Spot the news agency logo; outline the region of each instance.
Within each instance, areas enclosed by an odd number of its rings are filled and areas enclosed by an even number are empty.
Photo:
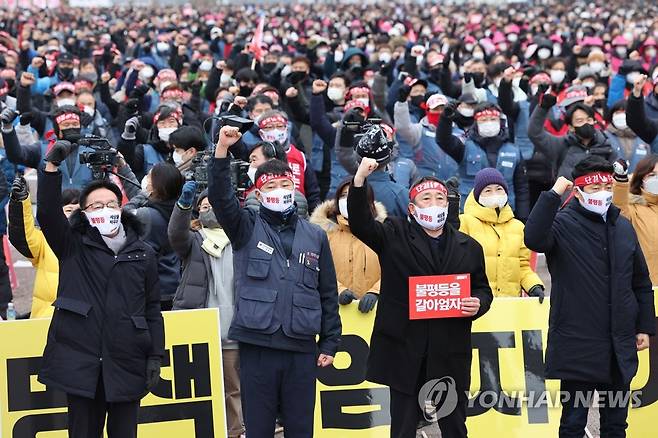
[[[421,388],[418,395],[418,402],[421,410],[424,416],[427,421],[434,421],[449,416],[455,409],[458,402],[458,395],[455,381],[451,376],[446,376],[439,379],[433,379],[424,384]]]

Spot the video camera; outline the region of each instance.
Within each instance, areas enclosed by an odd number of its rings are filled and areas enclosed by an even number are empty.
[[[108,173],[112,173],[112,169],[116,162],[118,152],[109,142],[107,138],[92,136],[86,136],[81,138],[77,142],[79,146],[84,146],[93,149],[93,151],[86,151],[79,154],[79,158],[80,164],[85,164],[90,168],[94,179],[104,179]]]

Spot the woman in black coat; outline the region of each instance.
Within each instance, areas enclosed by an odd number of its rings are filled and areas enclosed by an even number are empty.
[[[135,217],[120,212],[121,191],[109,181],[93,181],[80,195],[81,210],[72,215],[69,223],[61,208],[61,174],[56,166],[66,155],[65,150],[55,158],[49,154],[46,170],[39,173],[37,218],[48,243],[59,260],[60,272],[58,291],[39,378],[43,384],[67,393],[68,401],[69,437],[101,438],[106,414],[108,414],[108,433],[110,437],[136,437],[139,400],[158,382],[161,359],[164,353],[164,328],[160,308],[160,294],[155,252],[140,239]],[[56,142],[54,149],[56,154],[63,150]],[[110,224],[111,232],[101,224]]]
[[[351,231],[379,256],[382,274],[380,296],[371,341],[367,369],[367,380],[389,386],[391,390],[391,437],[415,437],[415,427],[422,414],[418,406],[419,389],[428,381],[448,377],[453,379],[460,402],[453,413],[438,421],[444,436],[466,437],[466,393],[469,389],[472,353],[471,344],[471,322],[488,311],[493,297],[486,275],[482,248],[474,239],[460,232],[448,223],[444,225],[439,237],[420,226],[414,217],[390,217],[382,224],[375,220],[368,206],[366,184],[362,179],[373,170],[368,168],[370,159],[364,158],[350,188],[348,198],[348,209]],[[471,273],[471,300],[479,299],[479,305],[463,317],[435,319],[409,320],[409,277]],[[447,188],[441,183],[445,192],[444,213],[447,217]],[[436,181],[432,177],[426,181]]]

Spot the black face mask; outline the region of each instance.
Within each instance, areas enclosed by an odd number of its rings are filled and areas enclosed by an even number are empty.
[[[272,62],[268,63],[264,63],[263,66],[263,71],[267,73],[273,71],[277,64],[278,63]]]
[[[485,77],[484,73],[478,72],[474,73],[465,73],[463,78],[467,81],[471,79],[474,81],[474,85],[478,88],[480,88],[483,86]]]
[[[70,67],[59,67],[58,69],[58,73],[61,79],[65,80],[69,80],[73,79],[73,69]]]
[[[594,107],[602,109],[605,109],[607,100],[605,99],[598,99],[594,101]]]
[[[61,134],[63,139],[68,141],[72,143],[76,143],[80,140],[81,136],[81,132],[80,128],[68,128],[70,129],[65,129],[61,130]]]
[[[294,85],[299,83],[305,80],[307,76],[307,73],[302,71],[293,71],[288,75],[288,79],[290,83]]]
[[[583,125],[575,128],[575,132],[577,136],[583,139],[589,139],[593,138],[595,133],[595,129],[594,126],[588,123],[586,123]]]
[[[438,83],[440,79],[441,71],[440,69],[433,69],[429,70],[429,75],[432,80],[433,81],[437,83]]]
[[[412,96],[410,99],[411,104],[417,107],[421,107],[420,106],[424,101],[424,96],[420,95],[418,96]]]

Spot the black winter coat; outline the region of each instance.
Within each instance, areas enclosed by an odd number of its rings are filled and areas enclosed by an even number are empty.
[[[94,399],[99,378],[102,376],[107,402],[139,401],[146,393],[146,358],[164,356],[164,328],[160,308],[160,298],[156,256],[153,250],[138,237],[138,223],[132,215],[124,213],[121,218],[128,238],[125,245],[116,256],[107,246],[96,228],[91,227],[81,211],[75,213],[69,222],[61,210],[61,173],[41,171],[39,175],[37,218],[48,243],[59,260],[60,276],[54,315],[50,325],[39,381],[46,385],[68,393]]]
[[[472,354],[471,339],[471,322],[489,310],[493,297],[486,274],[482,247],[472,238],[460,232],[447,223],[444,229],[445,249],[440,265],[433,260],[430,238],[415,221],[399,217],[390,217],[383,223],[376,222],[369,210],[365,186],[360,188],[350,186],[348,198],[348,208],[350,227],[353,234],[373,250],[379,257],[382,273],[380,295],[371,341],[367,369],[367,379],[411,395],[417,395],[417,382],[449,376],[455,379],[457,392],[469,390]],[[472,318],[448,318],[428,320],[409,320],[408,280],[410,276],[471,273],[471,296],[480,298],[480,311]],[[422,365],[426,363],[426,376],[420,376]]]
[[[554,191],[541,194],[525,225],[525,243],[529,249],[545,253],[552,280],[548,341],[546,356],[546,378],[574,380],[596,383],[610,383],[612,378],[611,363],[616,358],[624,382],[629,383],[637,371],[638,365],[635,335],[639,333],[655,335],[655,315],[653,293],[647,266],[632,225],[614,205],[610,206],[605,222],[600,215],[585,210],[575,198],[563,210],[558,211],[562,200]]]

